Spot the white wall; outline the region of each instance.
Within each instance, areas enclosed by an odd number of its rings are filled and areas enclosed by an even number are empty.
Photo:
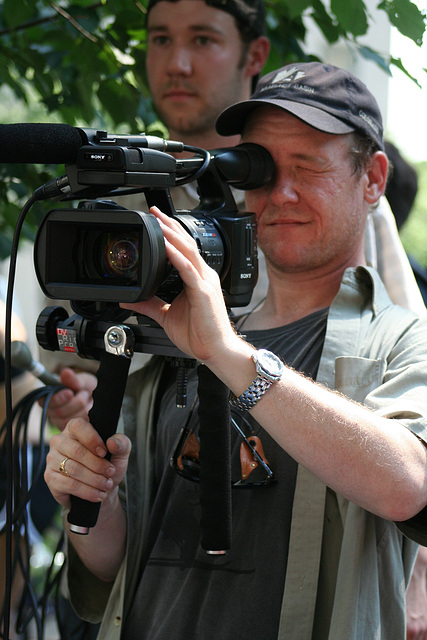
[[[36,322],[40,311],[44,308],[45,301],[36,278],[33,262],[33,246],[28,242],[23,243],[18,252],[18,256],[13,300],[20,317],[26,328],[28,336],[27,342],[32,352],[35,358],[38,352],[38,346],[35,333]],[[8,278],[9,272],[9,261],[0,262],[0,273],[3,277]]]

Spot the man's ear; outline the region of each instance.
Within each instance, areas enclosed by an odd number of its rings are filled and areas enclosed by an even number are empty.
[[[260,74],[267,60],[270,50],[270,42],[265,36],[261,36],[254,40],[250,44],[246,64],[246,71],[247,77],[252,77]]]
[[[368,179],[366,182],[365,191],[365,200],[370,204],[375,204],[384,193],[386,188],[389,164],[387,157],[382,151],[378,151],[373,154],[366,169],[366,175]]]

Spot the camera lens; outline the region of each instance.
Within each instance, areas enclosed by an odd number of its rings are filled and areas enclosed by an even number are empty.
[[[100,237],[100,263],[104,277],[132,278],[137,275],[139,255],[138,242],[138,236],[134,235],[123,236],[118,234],[105,233]]]

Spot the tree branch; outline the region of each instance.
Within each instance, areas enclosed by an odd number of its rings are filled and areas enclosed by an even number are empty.
[[[72,23],[75,28],[82,32],[80,27],[71,16],[58,7],[53,4],[55,3],[50,3],[52,7],[56,12],[56,14],[35,20],[29,21],[17,26],[12,29],[8,28],[0,30],[0,37],[11,34],[11,33],[20,31],[24,31],[33,27],[48,23],[53,22],[57,20],[59,16],[58,14],[61,14]],[[87,10],[95,9],[102,6],[103,2],[96,2],[91,5],[87,7]]]

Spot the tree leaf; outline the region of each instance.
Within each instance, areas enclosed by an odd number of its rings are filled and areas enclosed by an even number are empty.
[[[403,64],[401,59],[392,57],[390,59],[390,64],[394,65],[397,68],[401,71],[410,79],[414,82],[422,89],[422,85],[420,83],[415,77],[410,74]]]
[[[347,0],[344,2],[341,0],[331,0],[331,10],[346,33],[350,33],[357,37],[366,34],[368,27],[367,11],[363,0]]]
[[[346,34],[345,33],[339,23],[333,20],[332,16],[328,14],[324,6],[320,0],[313,0],[313,9],[311,16],[317,24],[318,26],[329,43],[334,43],[338,41],[341,36]]]
[[[289,18],[293,19],[301,16],[305,10],[312,6],[312,0],[284,0],[287,7]]]
[[[418,46],[422,46],[423,37],[427,24],[427,18],[414,3],[409,0],[384,0],[378,4],[377,8],[386,12],[391,24],[395,26],[401,33],[415,42]]]
[[[356,43],[356,47],[359,52],[364,58],[372,61],[376,63],[380,67],[389,75],[391,75],[389,60],[371,48],[365,45],[361,46]]]

